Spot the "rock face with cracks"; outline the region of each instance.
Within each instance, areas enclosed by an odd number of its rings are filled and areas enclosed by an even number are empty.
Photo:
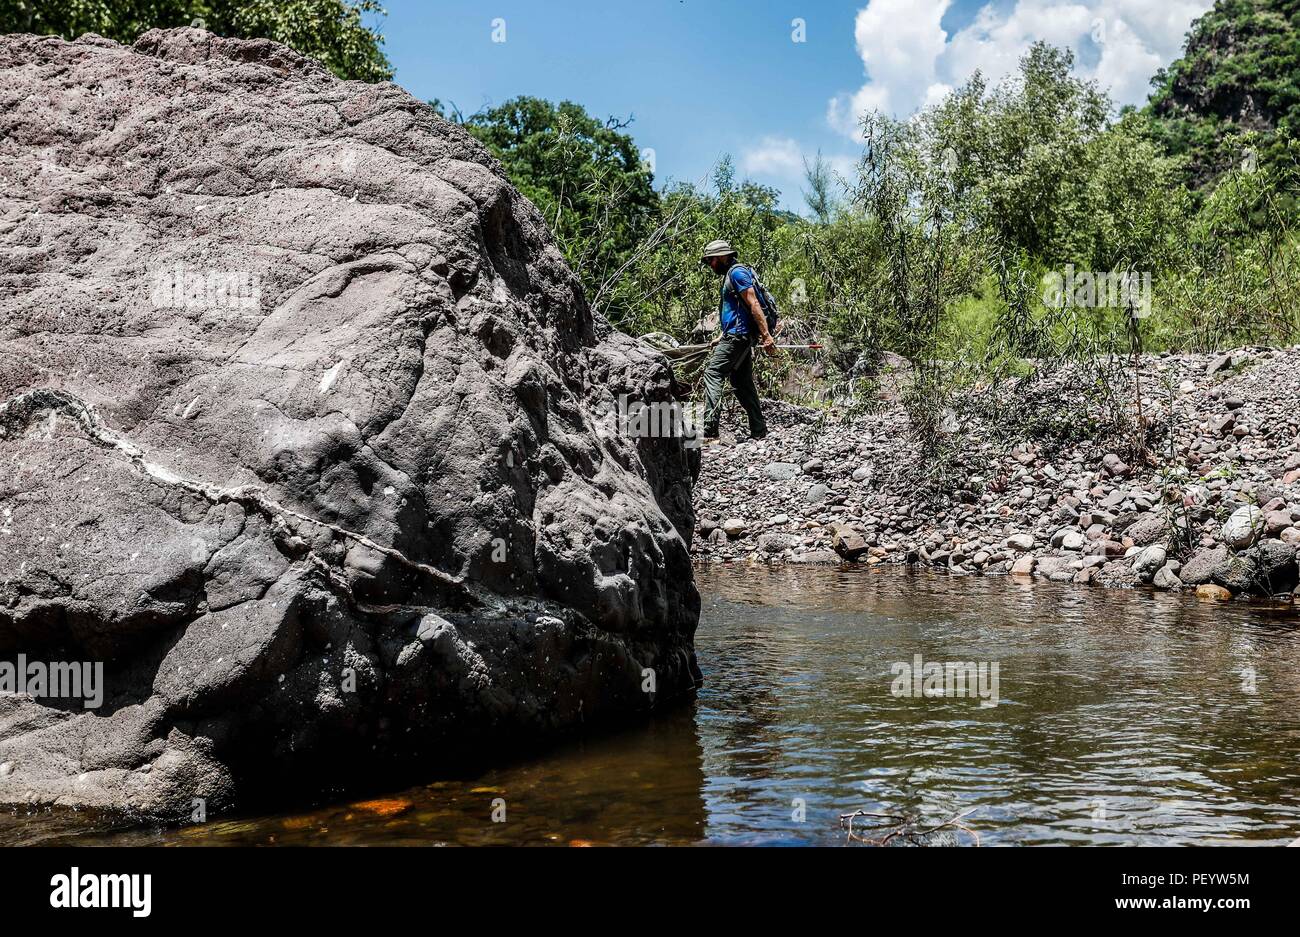
[[[51,694],[0,694],[0,803],[116,808],[164,818],[190,814],[195,797],[217,810],[271,794],[382,780],[408,769],[647,711],[689,694],[700,679],[692,644],[700,606],[689,561],[691,465],[681,440],[620,437],[607,415],[620,392],[647,403],[674,399],[668,364],[592,314],[539,216],[480,145],[394,85],[345,82],[281,45],[186,30],[150,31],[129,48],[90,35],[75,43],[31,36],[0,36],[0,661],[102,663],[102,705]]]

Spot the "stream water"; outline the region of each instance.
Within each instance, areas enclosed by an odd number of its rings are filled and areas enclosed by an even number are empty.
[[[480,774],[303,813],[215,821],[182,830],[99,830],[76,816],[0,816],[0,843],[339,844],[693,844],[842,844],[840,815],[862,809],[935,825],[960,813],[970,833],[945,829],[933,841],[992,844],[1170,844],[1287,843],[1300,835],[1300,612],[1290,607],[1206,603],[1187,596],[901,571],[726,567],[699,571],[704,607],[696,644],[706,683],[697,701],[634,729],[566,745],[543,756]],[[948,676],[949,696],[928,696],[902,667],[947,662],[975,663],[967,687]],[[505,822],[493,822],[493,801],[505,801]],[[895,825],[896,821],[858,818],[857,825]]]

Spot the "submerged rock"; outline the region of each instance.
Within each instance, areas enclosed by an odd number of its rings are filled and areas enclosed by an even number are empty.
[[[691,692],[699,677],[692,644],[700,606],[689,561],[692,455],[680,438],[629,438],[612,417],[619,393],[648,404],[676,399],[667,362],[591,313],[542,220],[479,143],[394,85],[345,82],[281,45],[184,29],[146,32],[130,49],[93,36],[76,43],[32,36],[0,36],[0,402],[0,657],[102,663],[106,698],[97,709],[69,699],[0,696],[0,802],[120,808],[165,818],[187,815],[200,797],[210,812],[259,795],[383,780],[402,768],[647,711]]]
[[[1219,601],[1227,601],[1232,599],[1233,595],[1231,591],[1221,586],[1210,584],[1203,584],[1195,588],[1195,594],[1197,598]]]
[[[833,551],[819,550],[795,554],[790,560],[791,563],[816,565],[821,564],[837,564],[842,561],[840,556]]]

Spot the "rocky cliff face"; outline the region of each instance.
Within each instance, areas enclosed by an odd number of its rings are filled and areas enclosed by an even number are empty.
[[[678,439],[625,439],[603,418],[620,392],[647,401],[671,400],[672,376],[663,360],[592,316],[541,219],[479,145],[394,85],[344,82],[282,46],[186,29],[148,32],[131,49],[92,36],[75,43],[30,36],[0,36],[0,661],[47,667],[46,693],[0,696],[0,802],[118,807],[158,816],[188,815],[197,797],[212,811],[265,793],[381,779],[391,770],[650,710],[689,693],[699,679],[692,644],[699,606],[687,554],[693,521],[687,451]],[[87,709],[87,690],[50,696],[59,664],[103,664],[102,704]]]
[[[1293,38],[1300,26],[1300,3],[1295,0],[1219,0],[1192,23],[1181,56],[1156,74],[1148,107],[1149,127],[1169,152],[1186,157],[1188,179],[1195,189],[1208,186],[1223,172],[1254,160],[1287,164],[1281,130],[1293,136],[1300,116],[1300,53]]]

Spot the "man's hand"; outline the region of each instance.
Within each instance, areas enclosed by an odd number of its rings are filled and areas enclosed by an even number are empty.
[[[722,338],[722,334],[720,334],[712,339],[708,346],[711,348],[716,347],[720,342]]]
[[[769,357],[775,357],[778,352],[774,339],[767,329],[766,317],[754,287],[749,287],[741,294],[748,307],[751,318],[760,335],[759,343]]]

